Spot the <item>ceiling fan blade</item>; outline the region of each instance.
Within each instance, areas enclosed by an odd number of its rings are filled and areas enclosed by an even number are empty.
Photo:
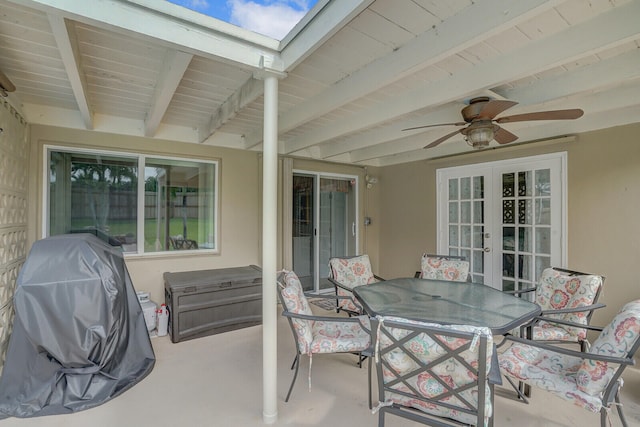
[[[467,124],[466,122],[458,122],[454,123],[444,123],[440,124],[426,125],[408,128],[403,129],[400,131],[405,131],[419,129],[432,127],[445,126],[463,126]]]
[[[432,148],[436,146],[455,135],[455,134],[460,133],[461,130],[456,130],[432,142],[423,148]]]
[[[504,129],[504,128],[499,127],[497,128],[499,129],[494,132],[494,139],[500,144],[506,144],[514,141],[518,139],[518,137],[514,134]]]
[[[558,110],[527,113],[503,117],[493,120],[497,123],[508,123],[524,121],[545,120],[567,120],[580,118],[585,113],[580,109],[568,109],[566,110]]]
[[[480,119],[483,120],[488,119],[492,119],[499,114],[504,111],[518,104],[517,102],[508,100],[492,100],[487,102],[477,115],[476,119]]]

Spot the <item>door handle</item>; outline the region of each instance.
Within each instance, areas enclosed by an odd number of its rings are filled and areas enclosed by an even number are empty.
[[[490,247],[486,247],[482,250],[487,253],[491,251],[491,248]]]
[[[356,229],[355,222],[352,222],[352,236],[355,236],[356,234]]]

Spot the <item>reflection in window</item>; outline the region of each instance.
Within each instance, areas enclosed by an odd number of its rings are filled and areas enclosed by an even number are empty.
[[[48,235],[87,232],[94,234],[115,246],[121,246],[123,251],[140,253],[179,250],[216,249],[216,215],[215,191],[217,167],[216,162],[198,162],[185,160],[145,158],[141,156],[55,150],[49,150],[49,190]],[[144,193],[140,194],[138,182],[139,177],[144,178]],[[142,216],[143,230],[138,229],[138,219]],[[143,176],[138,173],[142,166]]]

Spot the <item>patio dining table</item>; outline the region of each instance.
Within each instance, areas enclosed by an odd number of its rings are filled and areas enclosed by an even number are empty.
[[[541,309],[538,305],[523,299],[479,283],[459,282],[413,278],[397,278],[354,288],[353,293],[370,316],[395,316],[413,320],[443,324],[460,324],[489,327],[494,335],[503,335],[540,314]]]

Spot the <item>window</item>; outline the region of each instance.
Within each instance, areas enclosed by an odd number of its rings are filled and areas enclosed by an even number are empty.
[[[48,214],[46,218],[45,235],[87,232],[93,233],[114,245],[121,246],[125,253],[151,253],[190,250],[217,250],[217,162],[155,157],[140,155],[84,151],[47,147],[48,172]]]

